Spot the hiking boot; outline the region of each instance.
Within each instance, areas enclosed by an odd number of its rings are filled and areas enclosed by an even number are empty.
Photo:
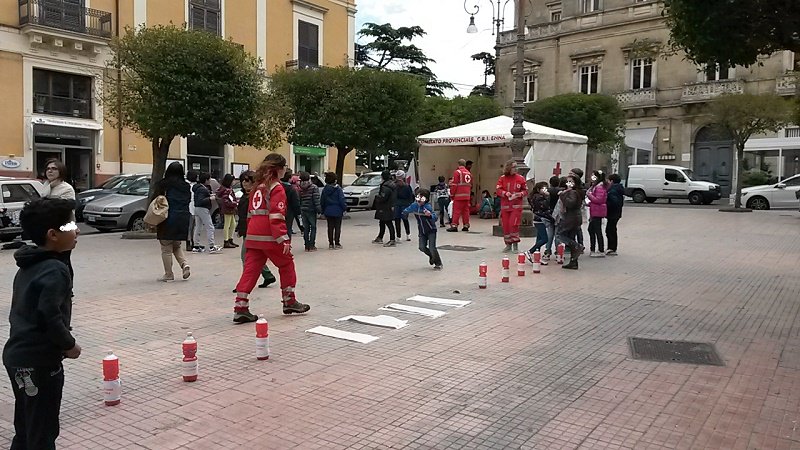
[[[248,310],[234,312],[233,321],[238,324],[253,322],[258,321],[258,316],[254,315]]]
[[[571,258],[569,262],[569,263],[566,264],[562,266],[562,269],[567,269],[578,270],[578,260],[576,259]]]
[[[230,244],[233,245],[234,248],[236,248],[240,247],[240,245],[235,243],[232,238],[230,241],[229,239]]]
[[[396,246],[396,242],[395,240],[391,240],[382,246],[387,247],[394,247]]]
[[[310,306],[294,300],[290,302],[283,302],[283,313],[289,315],[295,313],[299,314],[304,313],[310,310]]]
[[[376,238],[371,242],[374,244],[383,244],[383,239],[381,238]]]
[[[236,247],[232,242],[228,241],[224,241],[223,246],[223,248],[236,248]]]

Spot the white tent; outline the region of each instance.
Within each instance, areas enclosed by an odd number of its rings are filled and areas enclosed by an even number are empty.
[[[483,189],[493,193],[497,178],[501,175],[504,162],[511,158],[510,144],[512,140],[511,129],[513,125],[513,118],[505,116],[499,116],[493,118],[430,133],[417,137],[420,144],[419,155],[419,173],[420,185],[424,187],[436,184],[438,176],[450,177],[457,166],[458,159],[472,160],[474,164],[472,169],[473,177],[477,180],[476,191],[477,196]],[[546,182],[553,174],[564,175],[572,168],[579,167],[585,170],[588,137],[528,122],[524,122],[525,133],[524,139],[528,148],[525,159],[526,163],[531,169],[526,177]]]

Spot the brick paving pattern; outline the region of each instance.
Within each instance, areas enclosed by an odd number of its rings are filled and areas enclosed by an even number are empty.
[[[517,278],[513,256],[511,284],[500,284],[501,239],[490,236],[491,221],[474,220],[473,233],[440,233],[438,244],[485,246],[478,252],[441,251],[446,269],[434,273],[417,247],[416,237],[391,249],[369,244],[378,228],[370,213],[356,213],[343,224],[342,251],[327,251],[321,220],[317,253],[297,253],[298,298],[313,305],[307,316],[281,316],[278,288],[257,289],[250,307],[270,320],[272,358],[264,363],[254,358],[254,326],[231,324],[234,285],[241,270],[238,249],[218,255],[189,255],[193,274],[188,282],[159,283],[160,259],[156,242],[120,240],[118,234],[83,236],[73,256],[76,272],[75,334],[84,351],[80,359],[65,361],[66,381],[58,446],[67,449],[367,448],[680,449],[800,449],[800,237],[798,212],[723,213],[710,209],[652,207],[626,208],[620,226],[620,256],[600,259],[581,258],[579,272],[567,271],[552,263],[539,274]],[[631,360],[626,340],[630,336],[714,343],[726,366],[719,367]],[[334,319],[351,314],[376,315],[387,303],[405,303],[448,312],[438,320],[395,312],[390,314],[411,322],[397,331]],[[123,402],[115,408],[102,406],[100,361],[108,348],[120,356]],[[200,380],[185,384],[180,377],[180,343],[189,330],[199,339]],[[0,446],[7,447],[13,432],[13,401],[8,380],[0,383]],[[317,325],[380,336],[373,344],[359,344],[303,332]],[[404,301],[414,294],[473,301],[461,309]],[[9,299],[14,267],[10,251],[0,252],[0,276],[9,281],[0,288],[0,296]],[[484,258],[489,264],[489,290],[477,289],[477,265]],[[8,337],[8,300],[1,307],[0,338]]]

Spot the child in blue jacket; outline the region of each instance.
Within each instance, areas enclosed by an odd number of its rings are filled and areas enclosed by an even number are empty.
[[[414,214],[417,220],[419,236],[419,250],[429,256],[429,264],[434,266],[434,270],[441,270],[443,266],[440,256],[436,247],[437,225],[436,226],[437,217],[432,206],[429,202],[430,196],[430,191],[426,189],[420,189],[415,198],[415,202],[403,210],[402,214],[405,218],[410,214]]]

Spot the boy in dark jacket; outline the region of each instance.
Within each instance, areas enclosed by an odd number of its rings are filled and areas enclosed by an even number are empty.
[[[317,219],[317,215],[321,213],[320,198],[319,189],[311,180],[310,174],[306,172],[300,172],[300,189],[299,193],[300,205],[303,226],[304,228],[303,235],[305,246],[305,251],[310,252],[317,251],[315,244],[316,239]]]
[[[70,200],[42,198],[34,200],[25,206],[20,215],[20,221],[23,231],[36,245],[25,245],[14,254],[19,269],[15,277],[9,318],[10,324],[9,338],[3,350],[3,363],[7,369],[15,399],[15,435],[11,444],[11,449],[55,449],[55,441],[59,433],[59,416],[64,380],[62,361],[65,357],[73,359],[80,357],[81,349],[70,332],[72,283],[69,269],[59,258],[60,254],[74,249],[79,232],[74,222],[74,201]]]
[[[242,198],[239,199],[237,206],[238,221],[236,229],[237,234],[243,239],[243,244],[247,233],[248,208],[249,204],[248,197],[253,186],[255,173],[249,170],[241,173],[239,178],[242,189]],[[266,263],[261,270],[261,274],[264,280],[258,287],[265,288],[277,281],[275,276],[271,272]],[[241,248],[241,259],[244,264],[246,250],[245,245],[242,245]],[[232,293],[236,293],[235,287]]]
[[[402,214],[406,217],[410,214],[414,214],[417,220],[419,235],[419,250],[424,253],[429,257],[429,264],[434,266],[434,270],[441,270],[443,266],[441,259],[436,246],[437,228],[436,223],[437,218],[432,206],[429,202],[430,192],[426,189],[420,189],[415,198],[416,201],[403,210]]]
[[[608,243],[608,248],[606,254],[610,256],[617,256],[618,237],[617,232],[617,224],[621,218],[624,201],[624,189],[621,183],[621,177],[617,174],[611,174],[608,179],[611,183],[607,193],[607,222],[605,232]]]
[[[381,244],[385,247],[396,247],[395,234],[395,230],[393,222],[394,214],[394,209],[397,202],[396,190],[394,183],[391,179],[391,175],[388,170],[384,170],[381,174],[382,180],[378,192],[374,201],[375,211],[374,219],[379,220],[379,235],[371,242],[377,244]],[[387,243],[383,244],[383,238],[387,227],[389,231],[390,239]]]

